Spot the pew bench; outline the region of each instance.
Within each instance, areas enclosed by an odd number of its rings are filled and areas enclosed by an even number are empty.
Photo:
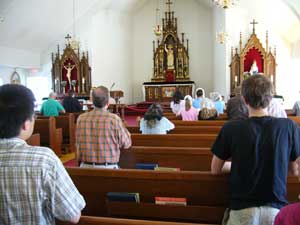
[[[97,217],[85,216],[81,216],[80,220],[78,224],[79,225],[208,225],[206,224],[201,223],[194,224],[196,223],[190,223],[172,222],[154,221],[146,220],[142,220],[124,219],[105,217]],[[72,223],[59,221],[55,221],[57,225],[72,225]]]
[[[221,126],[177,126],[172,130],[167,133],[169,134],[218,134],[221,129]],[[136,126],[129,126],[127,128],[130,133],[141,133],[140,128]]]
[[[38,133],[34,133],[36,134],[32,134],[31,137],[29,137],[26,141],[28,145],[35,146],[40,146],[40,134]]]
[[[160,135],[156,134],[152,135],[147,134],[131,134],[132,144],[132,146],[150,146],[171,147],[211,147],[217,136],[216,134],[174,134]]]
[[[212,154],[209,148],[198,148],[176,147],[152,147],[136,146],[132,146],[129,150],[126,149],[121,151],[119,163],[120,168],[125,169],[134,169],[137,163],[152,163],[157,164],[161,167],[168,167],[179,168],[184,171],[210,171],[211,167]]]
[[[175,127],[180,126],[216,126],[221,127],[229,120],[206,120],[190,121],[174,120],[170,121],[173,123],[174,123]]]

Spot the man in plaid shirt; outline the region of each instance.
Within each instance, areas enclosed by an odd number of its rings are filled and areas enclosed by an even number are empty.
[[[85,201],[76,188],[63,166],[61,162],[51,149],[44,147],[35,147],[27,145],[25,140],[29,138],[33,131],[35,119],[34,116],[34,97],[32,92],[27,88],[21,85],[13,85],[9,84],[0,86],[0,224],[12,224],[16,225],[29,224],[55,224],[55,219],[77,223],[81,215],[81,211],[85,206]]]
[[[81,168],[82,167],[119,168],[118,165],[120,153],[120,149],[123,148],[128,149],[131,145],[131,139],[129,131],[125,127],[121,119],[116,115],[107,110],[109,103],[109,92],[107,88],[103,86],[100,86],[93,90],[92,95],[93,103],[95,108],[90,112],[80,115],[77,121],[76,139],[77,147],[77,159],[79,160]]]

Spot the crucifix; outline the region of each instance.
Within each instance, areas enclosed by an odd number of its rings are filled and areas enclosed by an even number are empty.
[[[72,38],[68,33],[67,36],[65,38],[67,41],[69,45],[70,42],[71,37]]]
[[[254,18],[253,21],[254,22],[249,23],[253,25],[253,33],[255,33],[255,25],[259,23],[257,21],[256,22]]]
[[[167,3],[166,4],[168,5],[169,13],[171,10],[171,5],[174,4],[170,1],[172,0],[167,0]]]

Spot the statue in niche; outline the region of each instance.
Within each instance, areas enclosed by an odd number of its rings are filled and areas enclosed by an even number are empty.
[[[165,50],[167,54],[167,69],[171,69],[170,70],[174,69],[174,53],[173,48],[171,44],[168,44],[168,46],[165,45]]]
[[[258,73],[258,69],[256,60],[254,60],[250,70],[249,73],[252,75],[256,75]]]
[[[71,84],[72,86],[71,81],[71,71],[74,69],[75,65],[71,66],[71,63],[69,62],[67,67],[65,66],[63,67],[67,70],[67,74],[66,74],[69,84],[69,89],[71,90],[72,89]]]

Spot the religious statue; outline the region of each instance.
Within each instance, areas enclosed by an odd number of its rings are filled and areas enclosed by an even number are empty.
[[[169,43],[167,48],[165,44],[165,50],[167,54],[167,69],[174,69],[174,53],[173,48],[171,44],[170,45]]]
[[[256,60],[254,60],[250,70],[249,73],[252,75],[254,75],[258,73],[258,69]]]
[[[63,67],[67,70],[67,74],[66,74],[69,84],[69,89],[71,90],[72,89],[71,84],[71,71],[74,69],[75,65],[71,66],[71,63],[69,62],[67,67],[65,66]]]

